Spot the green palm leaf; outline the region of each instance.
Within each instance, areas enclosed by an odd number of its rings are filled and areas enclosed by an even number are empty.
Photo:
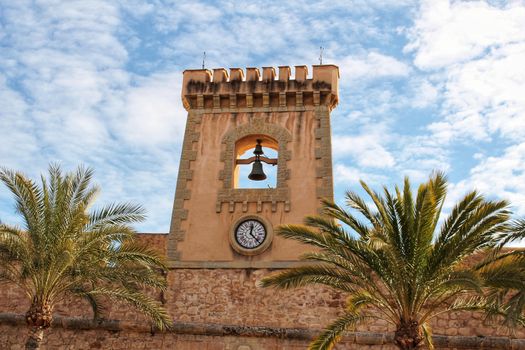
[[[413,193],[409,180],[405,178],[403,188],[395,187],[393,192],[384,187],[382,193],[374,191],[365,182],[360,183],[373,206],[366,205],[367,200],[352,192],[347,192],[347,210],[329,201],[323,201],[323,215],[306,217],[303,225],[283,225],[276,230],[279,235],[315,247],[315,252],[305,254],[302,259],[309,264],[275,273],[262,279],[261,286],[287,289],[317,284],[340,290],[348,295],[347,306],[342,316],[329,326],[311,345],[311,349],[328,349],[334,346],[344,331],[371,317],[381,317],[396,326],[395,344],[402,349],[408,349],[423,343],[432,348],[429,320],[439,314],[460,310],[498,310],[498,315],[521,315],[525,301],[524,294],[514,294],[508,299],[502,298],[499,288],[503,286],[523,291],[522,280],[515,282],[521,267],[514,262],[503,268],[503,258],[499,259],[497,270],[490,261],[477,267],[468,267],[468,262],[474,254],[496,247],[514,231],[514,238],[523,235],[525,224],[517,220],[512,227],[507,201],[488,201],[475,191],[468,194],[454,206],[449,216],[442,220],[441,213],[446,196],[446,177],[437,171]],[[487,288],[492,285],[495,291],[487,294]],[[490,253],[493,261],[497,261],[495,253]],[[497,304],[507,300],[507,304]]]
[[[344,331],[350,328],[352,328],[368,319],[370,317],[365,317],[361,315],[353,313],[346,313],[333,322],[333,323],[326,327],[324,331],[309,345],[308,350],[331,350],[340,339]]]
[[[75,172],[63,174],[59,165],[51,164],[47,178],[42,175],[40,186],[20,173],[5,169],[0,170],[0,179],[12,193],[16,204],[16,210],[22,217],[24,225],[21,229],[0,223],[0,283],[6,282],[18,284],[32,303],[27,315],[29,327],[49,328],[53,306],[68,295],[78,296],[86,299],[92,307],[95,317],[101,317],[105,309],[100,297],[104,296],[130,305],[150,318],[159,329],[168,328],[171,324],[170,317],[160,304],[146,294],[148,289],[166,290],[166,281],[161,272],[167,266],[161,256],[135,240],[135,231],[129,224],[142,221],[146,216],[141,206],[128,203],[115,203],[92,210],[95,198],[99,192],[98,187],[90,185],[93,175],[93,170],[81,166]]]

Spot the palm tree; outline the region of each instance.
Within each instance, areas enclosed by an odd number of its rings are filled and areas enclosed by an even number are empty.
[[[480,263],[475,266],[476,269],[482,277],[487,288],[485,305],[483,307],[487,312],[488,317],[502,316],[505,325],[513,329],[520,325],[525,327],[525,250],[509,248],[505,250],[499,249],[504,247],[504,244],[516,240],[525,238],[525,220],[515,220],[511,226],[510,233],[492,254],[490,254]]]
[[[345,292],[348,296],[346,307],[341,316],[326,328],[319,337],[310,344],[310,349],[331,349],[345,330],[354,329],[359,323],[380,318],[385,320],[395,328],[394,343],[399,349],[414,349],[425,344],[433,350],[429,320],[442,313],[479,307],[479,301],[468,296],[481,291],[482,281],[480,274],[466,265],[466,259],[486,248],[494,246],[500,237],[498,233],[507,230],[509,217],[508,204],[504,201],[488,201],[475,191],[468,194],[458,202],[447,217],[441,222],[440,217],[446,193],[446,179],[442,173],[434,173],[426,183],[420,185],[414,199],[409,180],[405,179],[403,189],[396,187],[393,193],[385,187],[383,194],[372,191],[364,182],[360,183],[373,204],[374,210],[356,193],[346,192],[347,205],[354,210],[350,212],[329,201],[323,201],[324,216],[310,216],[305,219],[305,225],[283,225],[278,230],[279,235],[313,246],[316,250],[303,256],[303,260],[311,264],[288,269],[264,278],[260,284],[265,287],[292,288],[316,284],[322,284]]]
[[[25,349],[38,349],[43,339],[44,332],[52,323],[54,306],[68,296],[78,296],[86,299],[92,307],[95,318],[99,318],[103,310],[102,299],[109,299],[129,304],[147,316],[161,329],[171,325],[170,317],[160,304],[145,293],[145,288],[166,289],[166,282],[159,272],[166,267],[159,255],[135,240],[135,232],[129,224],[144,220],[144,211],[139,205],[125,204],[113,204],[96,209],[90,209],[100,189],[89,184],[93,174],[93,170],[80,167],[74,172],[63,174],[58,165],[49,165],[49,179],[41,176],[41,187],[21,173],[4,169],[0,169],[0,179],[12,193],[16,202],[16,210],[23,220],[23,228],[0,223],[0,282],[13,283],[21,289],[31,302],[25,318],[30,329]]]

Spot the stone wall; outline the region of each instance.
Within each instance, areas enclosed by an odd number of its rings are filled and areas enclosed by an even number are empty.
[[[169,332],[155,332],[145,325],[139,325],[127,322],[113,321],[96,322],[83,318],[71,318],[57,316],[51,329],[46,332],[42,349],[110,349],[114,350],[145,349],[251,350],[266,349],[304,349],[320,330],[316,329],[291,329],[259,327],[245,327],[209,324],[177,323],[174,329]],[[511,349],[516,350],[525,349],[525,340],[502,337],[447,336],[433,336],[435,348],[452,350],[459,349],[469,350],[482,349]],[[346,333],[335,349],[346,349],[395,350],[390,335],[368,332]],[[14,350],[23,349],[23,342],[27,332],[24,326],[24,319],[22,315],[0,314],[0,349],[9,349]]]
[[[81,323],[78,317],[91,317],[89,307],[85,302],[77,300],[66,300],[54,310],[56,315],[73,316],[72,321],[57,321],[49,334],[47,349],[86,349],[91,348],[114,349],[160,349],[165,348],[190,349],[304,349],[311,338],[337,316],[344,304],[345,296],[339,292],[320,287],[303,288],[287,291],[259,288],[258,281],[272,271],[267,269],[171,269],[167,275],[169,287],[168,291],[155,297],[163,301],[178,326],[174,332],[151,334],[151,327],[148,321],[125,306],[112,306],[107,315],[107,319],[122,320],[109,326],[90,324],[85,318]],[[446,336],[438,339],[445,348],[468,348],[469,344],[479,344],[470,348],[479,348],[480,342],[485,341],[485,348],[525,349],[525,329],[520,329],[511,337],[503,327],[484,325],[482,315],[471,313],[458,313],[443,316],[432,322],[434,334]],[[20,290],[2,284],[0,291],[0,349],[19,349],[26,333],[22,316],[29,306]],[[388,344],[392,330],[383,320],[361,326],[357,329],[358,335],[350,335],[339,349],[393,349]],[[141,235],[141,239],[162,252],[166,250],[166,235]],[[511,343],[512,338],[522,339]],[[456,344],[450,347],[445,344]]]
[[[173,286],[166,294],[166,306],[177,321],[187,322],[220,323],[241,325],[295,328],[296,327],[313,328],[321,328],[336,318],[344,306],[345,295],[337,291],[321,287],[299,288],[287,291],[261,288],[257,285],[260,278],[272,272],[268,270],[204,269],[182,269],[169,272],[169,285]],[[464,312],[444,315],[436,319],[432,323],[434,334],[455,335],[493,336],[506,335],[505,329],[484,324],[482,314]],[[384,320],[359,326],[357,331],[382,332],[393,331]],[[525,337],[523,328],[515,334],[519,337]]]

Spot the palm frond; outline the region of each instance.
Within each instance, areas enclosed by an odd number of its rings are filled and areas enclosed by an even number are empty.
[[[27,231],[32,235],[32,239],[37,246],[41,236],[42,226],[41,217],[38,204],[43,196],[42,192],[34,182],[27,178],[22,174],[3,168],[0,171],[0,179],[12,193],[15,198],[17,212],[22,215]]]
[[[85,299],[89,304],[92,310],[93,314],[93,319],[96,320],[101,319],[106,311],[106,308],[100,300],[97,294],[92,294],[86,289],[81,286],[74,286],[76,287],[71,287],[69,291],[74,295]]]
[[[95,317],[99,317],[103,309],[99,296],[106,295],[113,299],[129,303],[149,317],[161,328],[171,324],[168,314],[159,303],[147,296],[146,292],[152,289],[165,290],[167,281],[161,272],[167,266],[159,254],[135,240],[135,231],[130,224],[145,219],[144,211],[141,206],[128,203],[116,203],[90,211],[94,200],[99,191],[98,187],[90,185],[93,175],[93,170],[80,166],[75,172],[63,173],[59,164],[50,164],[47,177],[41,176],[41,187],[20,173],[4,169],[0,169],[0,179],[13,194],[17,210],[22,217],[24,224],[22,230],[0,222],[0,281],[8,281],[20,285],[32,304],[44,301],[51,307],[69,295],[79,296],[87,299],[93,309]]]
[[[116,264],[121,264],[132,263],[138,266],[147,267],[153,267],[163,269],[168,269],[164,258],[155,250],[148,247],[141,243],[128,240],[120,244],[117,249],[114,250],[114,254],[111,255],[110,260]]]
[[[333,349],[334,345],[338,342],[342,335],[345,330],[352,328],[370,318],[359,314],[346,312],[331,324],[327,326],[323,332],[309,345],[308,350],[328,350]]]
[[[261,287],[267,287],[271,286],[286,289],[294,288],[304,286],[311,284],[322,284],[346,291],[352,291],[356,289],[352,286],[356,278],[342,270],[338,270],[326,265],[311,265],[282,271],[270,276],[263,278],[260,282]]]
[[[409,179],[405,178],[403,188],[396,187],[390,192],[385,186],[380,194],[361,181],[361,185],[372,204],[353,192],[346,192],[346,204],[352,210],[348,211],[332,202],[323,200],[323,216],[306,217],[305,225],[283,225],[276,230],[281,236],[312,246],[316,252],[304,254],[302,258],[317,265],[297,267],[264,278],[261,283],[263,287],[293,288],[316,284],[322,284],[346,292],[349,301],[343,317],[337,320],[312,344],[312,348],[319,349],[331,348],[345,329],[368,317],[380,314],[399,327],[409,319],[425,335],[427,346],[433,348],[428,320],[440,314],[462,310],[487,312],[490,307],[515,324],[523,321],[525,268],[525,254],[489,252],[503,241],[522,237],[525,230],[525,220],[510,222],[510,213],[507,201],[489,201],[475,191],[470,192],[455,205],[448,217],[440,221],[447,190],[446,176],[440,172],[436,172],[413,193]],[[473,267],[469,266],[472,256],[484,251],[487,260]],[[370,308],[360,309],[362,303]],[[350,233],[356,233],[358,237],[354,238]]]
[[[15,227],[9,226],[5,224],[0,224],[0,261],[18,261],[23,259],[28,256],[26,237],[25,233],[19,229]]]
[[[172,327],[173,322],[169,315],[159,302],[141,292],[134,291],[124,288],[112,288],[98,287],[86,293],[96,297],[97,296],[102,295],[110,298],[118,302],[123,302],[132,305],[138,311],[145,315],[152,320],[156,327],[161,330],[168,329]]]
[[[509,229],[502,237],[501,247],[502,247],[506,244],[517,240],[524,239],[525,239],[525,219],[517,219],[519,220],[515,220],[509,225]]]
[[[276,233],[282,237],[298,241],[305,244],[309,244],[318,247],[323,248],[327,248],[326,236],[315,231],[305,226],[299,225],[282,225],[276,228]]]
[[[323,210],[324,214],[331,218],[338,220],[344,224],[348,225],[351,228],[363,239],[368,239],[370,235],[370,231],[368,226],[347,212],[336,204],[330,201],[324,200],[323,203]]]
[[[434,346],[432,336],[432,329],[430,325],[426,322],[424,322],[421,326],[421,327],[423,331],[423,335],[425,344],[429,350],[434,350]]]
[[[436,290],[442,289],[447,290],[453,290],[457,288],[463,290],[470,290],[477,293],[481,293],[484,282],[483,278],[477,272],[470,269],[465,269],[459,270],[452,271],[442,283],[436,286]]]
[[[145,218],[145,211],[143,207],[139,205],[130,203],[112,203],[91,213],[89,222],[86,228],[88,230],[94,230],[105,225],[110,225],[126,223],[139,222],[143,221]]]

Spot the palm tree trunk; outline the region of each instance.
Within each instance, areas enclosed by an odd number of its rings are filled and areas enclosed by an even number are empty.
[[[42,327],[34,326],[29,328],[29,332],[26,343],[25,344],[25,349],[27,350],[31,350],[40,349],[40,346],[43,340],[44,334],[44,330]]]
[[[44,330],[51,326],[53,305],[46,301],[42,302],[42,298],[34,297],[30,309],[26,313],[26,322],[29,328],[29,334],[25,345],[25,349],[39,349],[44,337]]]
[[[409,350],[416,349],[424,345],[423,336],[423,332],[419,322],[412,320],[407,321],[401,320],[401,323],[397,327],[394,337],[394,343],[399,349],[404,350]]]

